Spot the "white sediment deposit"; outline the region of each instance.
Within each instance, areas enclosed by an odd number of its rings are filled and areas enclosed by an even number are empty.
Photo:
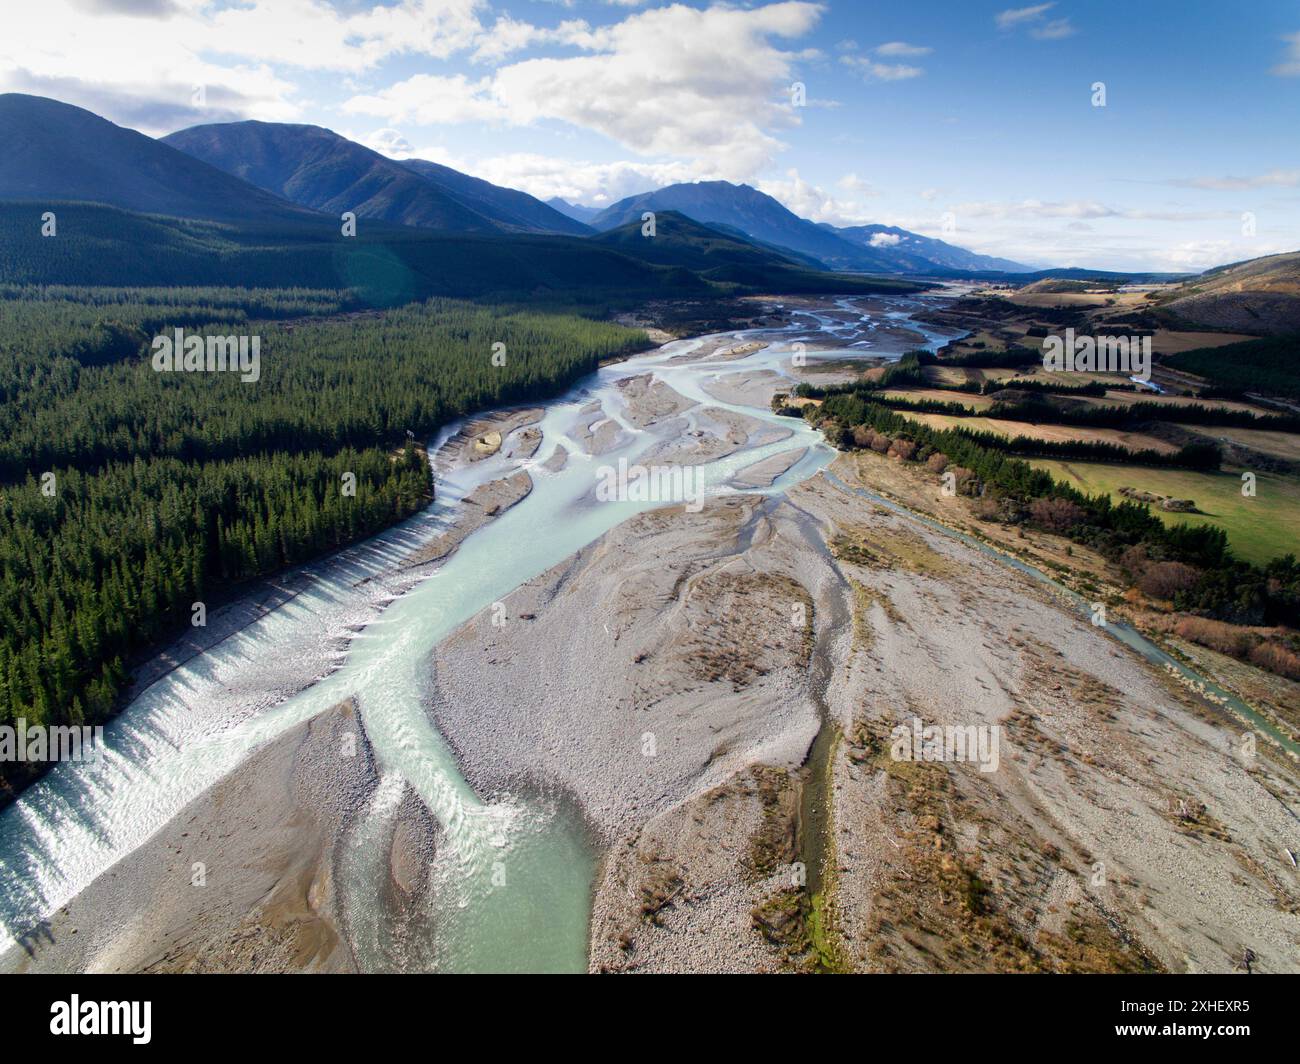
[[[867,970],[1229,970],[1246,947],[1270,970],[1294,970],[1297,919],[1279,904],[1289,890],[1276,839],[1288,831],[1285,798],[1296,787],[1293,767],[1260,758],[1246,766],[1230,752],[1238,735],[1154,669],[1061,606],[1042,586],[981,553],[813,478],[776,503],[745,497],[712,503],[699,515],[666,510],[639,516],[509,597],[505,627],[465,629],[440,645],[435,663],[438,720],[476,786],[490,792],[524,778],[561,787],[578,799],[606,843],[592,920],[591,968],[667,971],[766,971],[812,963],[790,911],[799,905],[794,829],[804,757],[819,726],[818,694],[839,733],[825,778],[827,891],[836,964]],[[1000,728],[1001,760],[993,773],[970,763],[892,763],[889,732],[915,716],[938,726]],[[987,886],[977,914],[958,892],[976,881]]]
[[[863,970],[1232,970],[1250,948],[1257,972],[1300,969],[1295,870],[1284,854],[1300,789],[1295,766],[1267,750],[1242,758],[1240,727],[1059,603],[1046,588],[983,552],[852,493],[818,472],[833,456],[807,425],[769,413],[796,338],[831,332],[837,353],[919,332],[879,316],[910,304],[886,300],[793,301],[783,328],[686,342],[598,372],[548,409],[505,411],[462,426],[434,456],[439,501],[422,517],[222,611],[222,639],[172,648],[120,723],[123,753],[82,791],[67,771],[4,814],[0,883],[9,898],[5,926],[24,935],[3,964],[43,970],[410,970],[423,968],[692,971]],[[596,470],[622,459],[690,467],[708,488],[699,512],[667,500],[597,502]],[[998,731],[998,766],[892,758],[892,729],[913,724]],[[840,459],[833,471],[852,488],[860,466]],[[588,830],[597,860],[592,868],[574,823]],[[94,816],[79,816],[85,793],[95,793]],[[209,886],[187,886],[198,862]]]

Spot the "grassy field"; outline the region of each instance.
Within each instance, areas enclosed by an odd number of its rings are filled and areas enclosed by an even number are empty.
[[[882,394],[887,397],[918,401],[928,400],[946,403],[956,402],[965,405],[969,410],[976,411],[986,410],[993,405],[994,399],[990,397],[971,393],[965,393],[933,388],[899,387],[886,389]]]
[[[964,428],[974,432],[991,432],[1008,438],[1023,437],[1052,441],[1104,442],[1127,448],[1134,451],[1152,450],[1164,453],[1173,453],[1178,449],[1173,444],[1154,436],[1117,429],[1035,423],[978,416],[964,417],[899,410],[900,414],[936,429]]]
[[[1114,464],[1032,460],[1031,465],[1049,471],[1054,477],[1090,494],[1108,493],[1119,502],[1118,488],[1126,486],[1149,492],[1193,500],[1202,514],[1169,513],[1152,508],[1165,522],[1183,521],[1210,523],[1226,530],[1234,552],[1244,559],[1261,564],[1281,554],[1298,552],[1296,528],[1300,525],[1300,478],[1259,473],[1255,498],[1243,497],[1240,473],[1225,472],[1212,473],[1132,467]]]

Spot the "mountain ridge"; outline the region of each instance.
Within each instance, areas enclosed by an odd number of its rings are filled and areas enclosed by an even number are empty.
[[[167,144],[111,122],[87,110],[46,97],[9,93],[0,95],[0,137],[8,149],[0,159],[0,199],[97,202],[127,210],[185,218],[221,221],[300,223],[319,220],[319,215],[236,178]]]
[[[825,268],[908,274],[939,274],[972,270],[1016,272],[1031,268],[1012,261],[979,254],[893,226],[871,225],[841,228],[804,219],[771,196],[751,186],[723,181],[678,183],[622,199],[589,219],[592,226],[603,231],[638,219],[646,211],[675,210],[706,225],[731,227],[759,244],[791,251],[819,261]]]
[[[193,126],[167,135],[162,142],[295,204],[335,215],[351,210],[359,218],[448,232],[551,233],[585,236],[590,228],[521,191],[504,188],[430,160],[394,160],[322,126],[246,121]]]

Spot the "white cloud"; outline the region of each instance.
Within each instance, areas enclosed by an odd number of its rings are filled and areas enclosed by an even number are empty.
[[[413,157],[429,159],[503,186],[522,190],[543,200],[559,196],[573,203],[602,208],[622,198],[674,183],[716,179],[722,176],[697,165],[685,162],[654,163],[628,160],[611,162],[574,161],[530,153],[513,153],[470,160],[460,159],[440,148],[426,148],[414,152]]]
[[[1148,252],[1149,258],[1156,264],[1156,268],[1174,272],[1197,272],[1225,263],[1294,250],[1293,246],[1271,243],[1262,243],[1243,239],[1225,240],[1191,241],[1174,244]]]
[[[205,39],[197,43],[207,51],[243,56],[308,69],[359,71],[369,69],[393,55],[411,54],[443,59],[466,49],[486,33],[478,14],[487,8],[485,0],[404,0],[347,15],[323,0],[257,0],[249,5],[222,9],[201,20]]]
[[[778,100],[789,85],[798,54],[780,49],[773,40],[802,37],[818,22],[822,7],[798,0],[744,10],[721,6],[698,11],[679,5],[637,13],[611,25],[592,29],[577,21],[562,28],[565,41],[589,54],[566,58],[535,58],[499,67],[489,78],[472,85],[463,79],[419,75],[384,90],[348,101],[347,111],[374,115],[392,123],[411,121],[426,124],[494,118],[523,126],[550,118],[605,135],[630,150],[649,156],[677,156],[700,161],[723,175],[744,178],[759,170],[782,148],[773,131],[799,123],[792,107]]]
[[[878,248],[892,247],[898,245],[901,241],[901,235],[881,232],[877,232],[872,235],[869,242],[870,246]]]
[[[840,58],[843,64],[855,70],[868,81],[894,81],[905,80],[919,76],[924,73],[922,68],[906,64],[881,63],[866,57],[847,55]]]
[[[1058,40],[1071,36],[1077,31],[1068,17],[1047,20],[1046,13],[1057,5],[1053,2],[1013,9],[1004,10],[995,16],[995,22],[999,29],[1006,31],[1027,27],[1030,36],[1040,40]]]
[[[508,14],[497,18],[490,30],[481,38],[473,54],[474,59],[484,61],[495,61],[515,52],[523,49],[546,36],[546,32],[529,23],[516,20]]]
[[[888,57],[917,57],[931,54],[934,49],[924,46],[915,46],[898,40],[880,45],[874,49],[876,54]]]
[[[391,158],[398,159],[418,157],[409,140],[398,131],[390,128],[382,128],[366,134],[341,133],[347,138]]]
[[[1276,76],[1287,77],[1300,77],[1300,31],[1294,34],[1286,35],[1282,39],[1288,42],[1288,53],[1286,59],[1271,69],[1271,73]]]
[[[459,74],[450,77],[419,74],[374,94],[353,96],[341,108],[347,113],[380,117],[392,122],[408,122],[418,125],[426,125],[468,122],[497,122],[509,120],[509,113],[491,94],[491,78],[486,78],[473,82]]]
[[[840,226],[861,224],[871,220],[870,212],[865,205],[853,199],[838,199],[821,188],[803,179],[797,169],[789,169],[783,179],[769,179],[756,182],[756,188],[772,196],[797,215],[811,220]],[[874,191],[863,191],[855,186],[860,185],[870,188],[855,175],[849,174],[836,183],[850,194],[875,195]]]
[[[325,0],[244,0],[237,6],[218,7],[207,0],[43,0],[39,13],[6,19],[0,39],[0,91],[24,91],[53,95],[149,133],[162,133],[190,123],[248,118],[285,122],[301,115],[296,86],[281,74],[287,68],[359,73],[396,54],[416,54],[441,59],[468,48],[485,33],[478,19],[486,0],[392,0],[386,5],[347,14]],[[200,108],[191,102],[196,85],[205,88],[206,104]]]
[[[846,194],[869,197],[874,197],[880,194],[869,182],[854,173],[850,172],[841,177],[836,183],[837,187],[843,190]]]
[[[1055,1],[1022,8],[1004,10],[995,16],[995,22],[999,29],[1011,29],[1028,22],[1040,21],[1049,9],[1055,6]]]

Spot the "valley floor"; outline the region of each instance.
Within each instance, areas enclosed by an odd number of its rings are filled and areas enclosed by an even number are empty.
[[[1300,971],[1300,882],[1289,854],[1299,851],[1300,769],[1263,742],[1249,749],[1240,726],[1066,608],[1044,585],[937,531],[840,488],[902,475],[888,458],[847,456],[782,495],[712,496],[697,513],[677,506],[635,515],[503,599],[507,624],[470,620],[439,644],[428,662],[432,717],[479,796],[547,790],[579,805],[598,855],[590,926],[591,971],[1234,971],[1251,950],[1255,972]],[[362,723],[345,703],[287,731],[190,804],[0,961],[6,970],[353,970],[358,964],[335,885],[345,828],[380,785]],[[389,876],[373,887],[398,937],[417,938],[439,828],[408,791],[389,835]],[[998,766],[892,758],[892,729],[913,723],[997,729]],[[461,512],[465,528],[432,527],[385,562],[430,564],[525,496],[503,477]],[[471,426],[434,457],[445,464],[475,462],[475,450],[530,455],[530,412]],[[676,462],[770,439],[751,418],[714,416],[669,453]],[[635,377],[624,387],[628,426],[667,423],[691,406],[680,396]],[[708,393],[765,410],[780,378],[723,365]],[[595,456],[608,441],[594,413],[576,438]],[[774,455],[771,469],[742,471],[760,485],[795,459]],[[195,863],[216,852],[205,886],[194,886]]]
[[[709,506],[700,514],[656,512],[631,520],[581,555],[518,591],[506,605],[531,617],[485,644],[466,631],[438,649],[439,721],[475,785],[489,792],[524,773],[575,793],[606,841],[592,921],[591,968],[604,971],[770,971],[808,968],[877,971],[1230,971],[1252,949],[1259,971],[1300,971],[1300,897],[1283,843],[1293,840],[1300,776],[1286,758],[1238,756],[1241,729],[1063,607],[1038,584],[961,544],[836,489],[819,476],[776,503],[745,499]],[[1001,727],[1001,764],[988,774],[973,764],[897,762],[889,756],[891,730],[916,716],[926,724]],[[801,815],[809,785],[828,808],[823,838],[810,845]],[[823,725],[836,735],[824,772],[804,764],[814,736]],[[826,860],[816,905],[802,886],[810,853]],[[791,612],[803,605],[812,631],[791,626]],[[841,458],[836,474],[856,480],[851,460]],[[584,652],[566,657],[550,632]],[[547,662],[547,681],[528,687]]]

